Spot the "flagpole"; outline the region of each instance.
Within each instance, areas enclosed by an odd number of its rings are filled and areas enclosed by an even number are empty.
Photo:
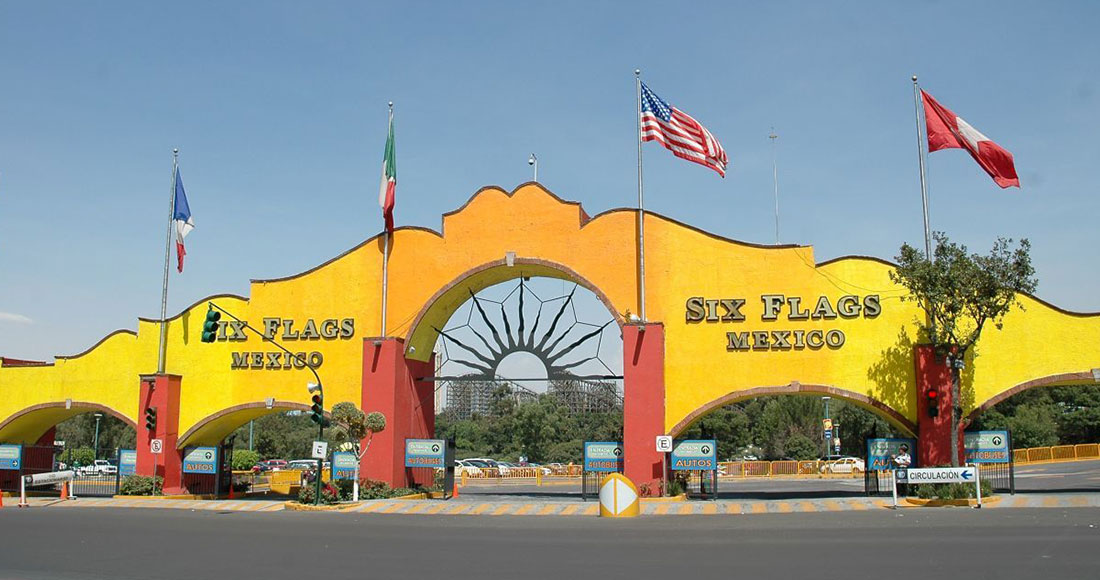
[[[914,74],[912,78],[914,94],[915,111],[916,133],[918,149],[921,191],[922,198],[924,231],[926,251],[926,259],[932,261],[931,240],[931,234],[929,220],[928,197],[927,193],[925,161],[920,118],[921,116],[921,100],[917,81],[918,77]]]
[[[176,176],[178,171],[178,148],[173,148],[173,159],[172,180],[170,190],[169,209],[170,207],[166,239],[166,246],[163,273],[161,310],[160,315],[160,329],[158,353],[158,374],[164,374],[166,365],[167,322],[166,317],[166,312],[168,289],[170,253],[172,234],[172,229],[175,207]]]
[[[388,286],[388,268],[389,250],[391,233],[388,228],[384,228],[384,243],[382,287],[381,318],[381,336],[386,338],[387,326],[386,328],[387,316]],[[388,122],[388,134],[392,131],[393,117],[393,101],[388,102],[389,109]]]
[[[637,219],[638,239],[639,299],[639,313],[642,323],[646,322],[645,279],[644,227],[643,181],[642,160],[641,84],[640,79],[640,69],[635,69],[636,85],[637,115],[638,130],[637,135],[638,169],[638,215]]]
[[[773,177],[774,189],[775,211],[775,225],[776,245],[780,245],[779,206],[778,188],[777,167],[776,140],[778,137],[774,132],[774,126],[768,138],[772,141],[773,159]]]

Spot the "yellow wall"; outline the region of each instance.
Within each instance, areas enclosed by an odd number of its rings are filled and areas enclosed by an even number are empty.
[[[845,258],[816,267],[812,247],[763,247],[726,240],[652,214],[646,219],[647,318],[666,324],[666,430],[672,429],[706,404],[751,388],[789,385],[793,381],[842,389],[885,403],[911,422],[916,422],[912,350],[919,311],[888,278],[889,264],[870,258]],[[306,320],[355,318],[355,337],[286,343],[294,350],[322,352],[325,360],[319,371],[326,387],[326,406],[345,400],[359,403],[362,375],[362,339],[384,334],[408,339],[410,358],[427,359],[437,339],[430,326],[441,326],[469,293],[503,280],[526,275],[574,276],[600,294],[621,321],[627,309],[638,314],[635,262],[636,212],[618,209],[589,220],[578,204],[563,201],[530,183],[509,194],[495,187],[481,190],[461,209],[444,216],[441,234],[417,227],[397,230],[391,254],[388,329],[380,330],[381,239],[375,238],[308,272],[279,280],[253,281],[248,299],[220,296],[213,301],[259,328],[264,317],[293,318],[299,331]],[[81,357],[55,360],[54,366],[0,369],[0,436],[0,442],[35,439],[59,417],[58,411],[41,411],[14,422],[8,419],[31,405],[71,400],[102,404],[138,422],[138,375],[155,371],[158,325],[141,320],[136,333],[117,333]],[[964,378],[977,395],[966,403],[970,409],[1014,386],[1039,377],[1100,367],[1100,316],[1068,315],[1028,297],[1026,312],[1013,311],[1002,330],[988,328],[978,348],[979,356]],[[227,408],[275,397],[279,407],[308,401],[305,383],[313,379],[307,370],[231,370],[233,351],[275,351],[252,334],[246,342],[200,343],[199,335],[206,308],[205,299],[170,321],[167,372],[183,375],[179,433],[184,433]],[[786,308],[775,321],[762,321],[762,293],[800,297],[811,310],[819,296],[827,296],[834,307],[841,295],[880,295],[882,313],[876,317],[811,321],[788,321]],[[841,329],[846,343],[839,349],[727,352],[726,331]],[[690,323],[684,319],[687,298],[744,298],[744,322]],[[254,408],[227,415],[184,443],[211,443],[239,423],[268,411]],[[503,264],[508,251],[518,257],[514,268]]]

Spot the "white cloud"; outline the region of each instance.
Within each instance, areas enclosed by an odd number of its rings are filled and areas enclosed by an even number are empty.
[[[34,322],[31,318],[18,314],[4,312],[0,312],[0,323],[5,322],[12,322],[26,324],[31,324]]]

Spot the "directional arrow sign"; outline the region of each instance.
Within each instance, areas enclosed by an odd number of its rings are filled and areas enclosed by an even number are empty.
[[[945,483],[970,483],[974,481],[976,477],[976,468],[972,467],[960,467],[958,468],[912,468],[907,470],[906,479],[908,484]]]
[[[600,504],[599,513],[600,517],[634,517],[640,514],[638,490],[630,480],[619,473],[613,473],[604,477],[599,487],[599,500]]]

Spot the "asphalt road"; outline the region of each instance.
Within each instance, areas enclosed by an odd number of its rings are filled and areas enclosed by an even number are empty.
[[[144,509],[46,508],[18,510],[0,509],[0,579],[81,578],[187,579],[206,578],[420,578],[475,579],[514,577],[529,580],[573,578],[750,578],[887,577],[893,579],[947,577],[1012,579],[1094,578],[1100,565],[1100,509],[989,509],[947,508],[811,514],[615,519],[594,518],[358,515],[318,512],[228,513]]]

